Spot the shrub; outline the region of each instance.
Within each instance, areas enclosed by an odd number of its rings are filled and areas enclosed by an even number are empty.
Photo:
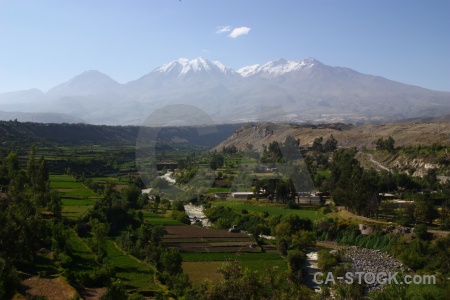
[[[71,264],[73,260],[72,259],[70,256],[63,252],[57,255],[57,264],[63,267],[66,267]]]
[[[417,237],[422,240],[427,240],[428,238],[428,234],[427,227],[423,224],[417,224],[414,228],[414,232]]]
[[[173,210],[171,215],[172,219],[173,219],[185,224],[189,224],[191,223],[189,217],[182,211]]]
[[[10,263],[2,258],[0,258],[0,299],[9,299],[14,293],[15,292],[19,282],[19,280],[15,270],[11,263]]]
[[[318,253],[318,267],[323,271],[329,271],[338,264],[338,259],[328,251],[326,250],[320,250]]]

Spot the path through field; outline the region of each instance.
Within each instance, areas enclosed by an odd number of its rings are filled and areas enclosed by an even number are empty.
[[[390,172],[391,170],[388,168],[384,166],[379,162],[373,159],[373,155],[371,154],[365,154],[369,157],[369,161],[373,164],[374,164],[380,169]]]

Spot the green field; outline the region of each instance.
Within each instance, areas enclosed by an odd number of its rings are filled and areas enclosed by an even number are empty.
[[[117,247],[113,241],[107,241],[107,253],[109,261],[114,267],[116,271],[116,277],[121,280],[127,289],[129,289],[161,291],[161,286],[154,283],[154,278],[155,268],[146,263],[141,261],[134,257],[129,255],[117,248]]]
[[[77,182],[73,176],[67,175],[50,175],[50,187],[57,190],[59,192],[63,206],[62,211],[62,216],[71,219],[76,219],[85,213],[92,207],[96,200],[100,198],[100,196],[88,188],[81,182]]]
[[[182,253],[184,271],[192,281],[198,281],[206,279],[214,281],[222,279],[222,276],[216,271],[228,261],[233,260],[238,260],[241,266],[252,271],[264,272],[268,269],[276,270],[277,272],[286,271],[287,269],[287,262],[277,253],[244,253],[240,254],[232,253]]]
[[[142,210],[145,222],[152,225],[174,226],[181,225],[186,225],[179,221],[175,220],[170,217],[170,211],[164,215],[156,213],[151,212],[146,210]]]
[[[68,230],[68,238],[67,243],[69,248],[71,249],[73,262],[71,263],[70,268],[73,271],[82,271],[90,273],[94,270],[95,267],[98,267],[98,265],[95,261],[95,255],[87,245],[85,241],[77,235],[77,233],[73,230]]]
[[[308,218],[313,221],[324,218],[324,215],[320,211],[315,208],[311,209],[289,209],[280,204],[274,204],[261,201],[259,204],[248,203],[248,201],[238,200],[228,200],[226,201],[216,201],[211,204],[214,206],[221,206],[228,207],[232,209],[242,211],[240,210],[244,209],[248,211],[259,212],[267,212],[271,215],[282,215],[293,214],[297,215],[301,218]]]
[[[127,289],[146,290],[144,291],[152,290],[156,291],[161,290],[161,287],[155,283],[153,278],[155,271],[154,267],[131,256],[120,250],[112,240],[107,240],[107,254],[109,263],[113,266],[116,273],[116,277],[122,281]],[[95,255],[94,254],[86,243],[86,239],[83,239],[78,236],[74,230],[69,231],[68,245],[72,252],[73,261],[70,267],[71,271],[80,271],[92,273],[95,268],[99,266],[95,259]]]
[[[210,188],[205,192],[208,193],[229,193],[231,189],[232,188]]]

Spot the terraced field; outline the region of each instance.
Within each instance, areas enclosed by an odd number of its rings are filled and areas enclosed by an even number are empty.
[[[76,219],[83,214],[92,207],[95,202],[100,196],[88,188],[81,182],[77,182],[73,176],[67,175],[51,175],[50,178],[51,183],[50,185],[52,189],[56,189],[59,193],[63,204],[62,215],[70,219]]]
[[[182,253],[191,252],[202,252],[206,253],[213,252],[236,253],[251,252],[258,252],[261,250],[256,247],[249,247],[255,243],[252,237],[242,233],[231,233],[227,231],[197,226],[166,226],[165,228],[167,232],[163,237],[163,241],[166,247],[172,248],[176,249]]]
[[[165,226],[166,233],[163,239],[165,246],[176,249],[181,252],[183,260],[182,266],[184,271],[192,281],[200,281],[205,279],[216,281],[223,279],[218,270],[223,264],[231,260],[238,260],[241,266],[249,269],[253,271],[263,271],[268,269],[272,269],[278,271],[283,271],[287,270],[287,264],[280,254],[276,253],[263,253],[259,247],[249,247],[255,243],[251,236],[241,233],[231,233],[227,231],[195,226]]]

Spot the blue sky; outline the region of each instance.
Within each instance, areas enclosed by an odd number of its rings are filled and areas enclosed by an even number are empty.
[[[261,64],[280,58],[298,61],[312,56],[328,65],[348,67],[360,72],[432,89],[450,91],[450,1],[380,0],[367,1],[363,0],[267,1],[262,0],[252,1],[137,0],[0,0],[0,93],[31,88],[38,88],[45,91],[87,70],[99,70],[121,83],[137,79],[163,64],[180,57],[193,58],[202,56],[210,60],[217,60],[234,69],[257,63]]]

